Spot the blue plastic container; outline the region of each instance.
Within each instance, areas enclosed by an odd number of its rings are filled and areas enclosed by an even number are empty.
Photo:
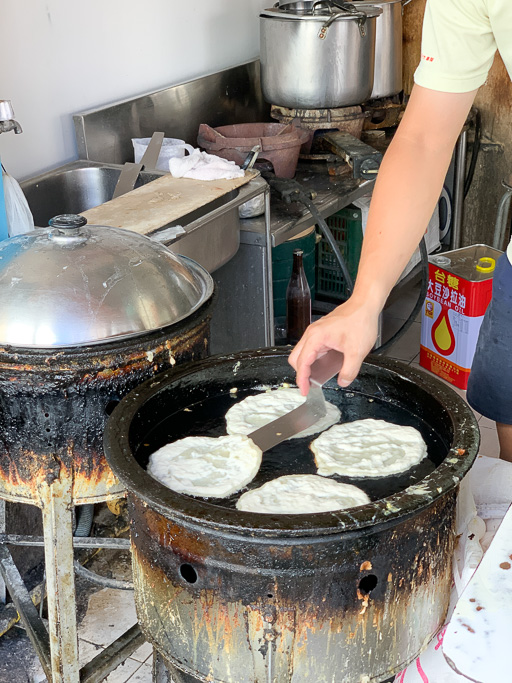
[[[5,202],[3,180],[3,172],[1,168],[1,160],[0,163],[0,241],[9,238],[8,229],[7,218],[5,206]]]

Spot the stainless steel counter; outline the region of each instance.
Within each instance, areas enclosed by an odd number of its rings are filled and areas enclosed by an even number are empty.
[[[212,126],[270,120],[270,106],[263,101],[259,77],[259,61],[253,61],[213,74],[74,116],[77,144],[80,157],[98,162],[120,164],[132,159],[131,137],[149,137],[154,131],[163,130],[167,136],[181,138],[195,145],[199,123],[208,123]],[[232,259],[212,274],[217,284],[218,300],[212,323],[212,353],[223,353],[272,345],[274,341],[274,319],[272,285],[272,248],[295,236],[315,222],[306,208],[298,204],[286,205],[270,192],[265,181],[258,177],[243,188],[244,201],[264,193],[267,210],[263,216],[241,220],[240,248]],[[331,176],[306,169],[298,170],[296,178],[308,191],[316,193],[315,203],[323,217],[328,217],[372,189],[373,181],[354,180],[349,176]]]
[[[295,180],[302,184],[306,191],[315,194],[314,202],[321,215],[325,218],[337,212],[361,196],[371,193],[375,180],[356,180],[350,177],[335,177],[299,170],[296,175]],[[311,225],[314,221],[308,209],[300,203],[286,204],[271,192],[271,233],[272,247],[275,247],[292,238]],[[242,220],[242,231],[265,236],[265,220],[264,216]],[[258,241],[258,237],[253,237],[254,241]]]

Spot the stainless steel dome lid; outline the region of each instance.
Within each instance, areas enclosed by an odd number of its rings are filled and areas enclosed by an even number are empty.
[[[51,219],[49,228],[38,229],[0,243],[0,343],[26,348],[55,348],[96,344],[134,336],[165,327],[188,317],[210,298],[213,292],[213,281],[209,273],[193,260],[176,255],[164,246],[146,237],[127,230],[103,226],[86,226],[87,220],[81,216],[66,214]]]

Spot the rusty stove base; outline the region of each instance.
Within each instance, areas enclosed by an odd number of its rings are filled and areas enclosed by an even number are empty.
[[[167,661],[154,649],[153,652],[153,683],[201,683],[206,680],[202,678],[197,678],[183,672],[173,666]],[[394,676],[383,682],[384,683],[392,683],[395,679]]]
[[[174,365],[204,357],[209,353],[210,300],[184,321],[140,336],[83,347],[60,349],[17,349],[13,347],[0,347],[0,499],[36,505],[42,509],[48,608],[48,632],[39,617],[8,551],[5,538],[0,540],[0,571],[50,683],[94,683],[102,680],[145,640],[137,628],[128,632],[112,645],[112,650],[99,656],[83,669],[79,670],[73,550],[73,506],[116,499],[123,495],[124,489],[108,466],[103,451],[103,431],[109,415],[122,398],[145,380],[151,380],[164,370],[170,371]]]

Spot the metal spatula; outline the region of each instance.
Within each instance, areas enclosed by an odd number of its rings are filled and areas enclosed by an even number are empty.
[[[139,163],[130,162],[126,162],[122,169],[114,191],[112,199],[114,199],[133,190],[140,172],[143,168],[150,169],[154,169],[157,163],[164,137],[164,132],[154,132],[152,137]]]
[[[326,414],[326,403],[322,389],[322,385],[338,373],[343,363],[343,353],[332,350],[315,361],[311,367],[310,388],[305,403],[284,415],[256,430],[248,435],[257,446],[263,451],[267,450],[313,425]]]

